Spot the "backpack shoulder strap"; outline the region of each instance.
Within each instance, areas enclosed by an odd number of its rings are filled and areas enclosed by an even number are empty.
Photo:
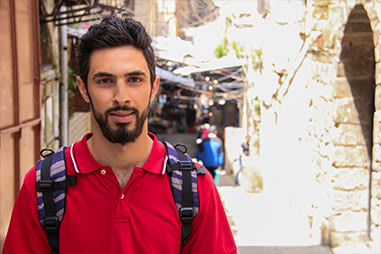
[[[197,169],[189,155],[182,151],[177,146],[173,147],[170,143],[164,142],[167,149],[168,159],[166,170],[171,177],[171,187],[176,207],[178,211],[182,225],[182,247],[185,243],[187,238],[192,232],[192,222],[194,217],[198,214],[199,208],[199,202],[197,182],[197,174],[205,174],[205,168]]]
[[[46,231],[50,247],[52,248],[51,253],[58,253],[59,249],[59,227],[64,215],[66,196],[66,187],[76,184],[76,176],[66,174],[65,147],[61,147],[57,152],[50,151],[49,155],[43,155],[42,153],[48,149],[42,150],[41,155],[45,157],[36,163],[36,179],[37,199],[39,219],[42,225]]]

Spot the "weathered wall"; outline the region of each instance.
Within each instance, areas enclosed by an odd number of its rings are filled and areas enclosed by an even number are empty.
[[[39,51],[38,0],[13,1],[6,0],[0,2],[0,16],[1,20],[0,33],[0,153],[0,252],[2,252],[3,244],[6,235],[14,201],[23,182],[24,176],[28,169],[33,166],[39,155],[40,145],[40,124],[41,120],[40,111],[40,90]]]
[[[366,11],[362,5],[356,5],[350,12],[341,39],[340,61],[336,73],[337,80],[333,85],[335,89],[334,98],[336,113],[333,119],[335,123],[333,142],[335,149],[333,160],[333,194],[334,202],[332,207],[331,224],[333,226],[331,236],[333,245],[345,242],[349,244],[361,241],[366,241],[368,237],[368,224],[370,198],[369,179],[371,172],[370,164],[372,159],[373,137],[374,94],[375,87],[374,76],[374,52],[373,35],[370,25],[370,21]]]
[[[263,51],[263,73],[257,84],[261,102],[260,139],[260,155],[264,181],[264,189],[279,199],[286,198],[294,212],[302,217],[308,218],[312,238],[335,247],[345,246],[358,247],[370,245],[378,249],[380,242],[381,158],[380,131],[381,99],[381,75],[380,14],[375,11],[381,9],[381,5],[376,1],[340,1],[321,0],[309,1],[277,2],[271,5],[271,12],[266,18],[267,31]]]

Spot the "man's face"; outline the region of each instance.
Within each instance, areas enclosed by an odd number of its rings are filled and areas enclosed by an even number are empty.
[[[77,81],[83,98],[91,105],[93,116],[106,139],[113,143],[119,143],[123,145],[130,142],[133,142],[142,134],[143,130],[147,131],[147,119],[149,111],[149,105],[156,95],[159,79],[156,79],[151,90],[150,73],[142,51],[131,46],[120,46],[122,47],[109,48],[97,50],[93,52],[90,58],[90,66],[88,76],[88,94],[81,79]]]

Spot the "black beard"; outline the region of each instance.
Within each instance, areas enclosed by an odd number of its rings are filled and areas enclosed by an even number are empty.
[[[141,134],[143,129],[144,123],[148,116],[149,112],[149,104],[140,115],[138,109],[133,107],[121,106],[111,108],[107,109],[103,115],[95,110],[94,106],[90,99],[90,104],[92,109],[93,115],[97,122],[102,132],[106,139],[112,143],[118,143],[124,145],[127,143],[131,143],[135,141]],[[117,128],[113,130],[109,123],[108,118],[110,112],[114,111],[118,111],[120,110],[125,110],[132,111],[136,117],[135,126],[131,131],[127,128],[130,123],[116,123]]]

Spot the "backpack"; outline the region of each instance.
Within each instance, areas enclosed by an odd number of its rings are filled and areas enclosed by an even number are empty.
[[[55,152],[50,149],[43,149],[40,154],[44,158],[38,161],[36,165],[36,181],[37,199],[39,219],[41,224],[46,231],[48,240],[52,254],[58,254],[59,250],[59,228],[65,211],[66,191],[67,188],[77,183],[75,175],[67,175],[66,170],[65,151],[66,147],[62,147]],[[166,172],[170,177],[171,188],[174,200],[182,224],[181,247],[185,244],[187,237],[192,233],[192,222],[199,210],[199,201],[197,183],[197,174],[205,174],[205,169],[203,166],[197,169],[190,157],[186,152],[187,150],[184,145],[179,144],[174,147],[169,142],[163,142],[166,148],[168,158],[166,168]],[[178,148],[183,146],[183,149]]]

